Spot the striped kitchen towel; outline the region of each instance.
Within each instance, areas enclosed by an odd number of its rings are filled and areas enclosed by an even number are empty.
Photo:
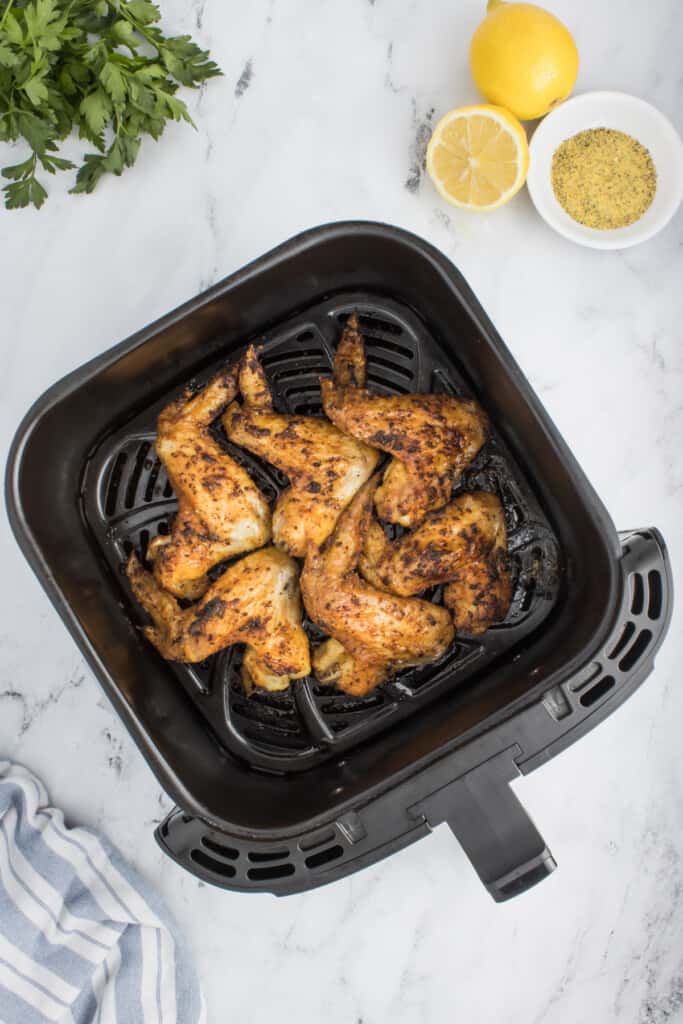
[[[105,839],[87,828],[66,828],[62,813],[49,805],[47,793],[41,782],[24,768],[0,760],[0,1024],[204,1024],[205,1014],[201,992],[187,949],[158,897]]]

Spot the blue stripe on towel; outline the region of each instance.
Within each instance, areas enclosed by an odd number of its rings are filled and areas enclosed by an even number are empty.
[[[35,808],[27,806],[28,796],[38,796],[42,787],[38,787],[34,780],[19,779],[16,786],[23,784],[26,788],[22,791],[13,790],[14,799],[12,803],[20,817],[15,831],[17,847],[23,851],[30,850],[30,861],[35,870],[61,892],[72,914],[76,916],[108,923],[109,927],[120,933],[121,927],[110,922],[87,888],[74,871],[73,862],[65,859],[54,852],[45,840],[43,833],[47,829],[56,827],[55,812],[45,813],[38,804]],[[10,792],[2,793],[4,788],[0,783],[0,817],[1,819],[5,800],[10,798]],[[105,950],[111,945],[111,941],[103,940]]]
[[[203,1009],[200,987],[186,947],[159,896],[128,866],[106,840],[88,829],[67,829],[60,812],[48,806],[47,795],[41,783],[25,769],[0,760],[0,1023],[5,1024],[46,1024],[51,1021],[96,1024],[101,1018],[121,1024],[201,1024]]]

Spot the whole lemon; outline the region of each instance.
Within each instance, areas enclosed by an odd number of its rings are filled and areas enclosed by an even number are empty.
[[[572,36],[566,27],[554,16],[542,8],[530,3],[489,0],[486,17],[473,34],[470,49],[470,67],[476,86],[489,102],[506,108],[523,121],[542,117],[571,93],[578,74],[578,52]]]

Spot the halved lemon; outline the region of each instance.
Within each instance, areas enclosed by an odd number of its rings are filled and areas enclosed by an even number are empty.
[[[529,153],[525,130],[515,116],[503,108],[491,105],[474,105],[452,110],[439,121],[428,145],[426,162],[427,170],[439,193],[453,205],[472,210],[489,211],[505,204],[520,190],[526,179],[529,163]]]

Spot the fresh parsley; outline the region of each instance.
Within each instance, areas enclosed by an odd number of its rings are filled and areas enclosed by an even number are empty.
[[[48,194],[37,175],[41,170],[50,174],[74,169],[75,164],[57,155],[59,143],[74,130],[96,150],[85,154],[71,192],[92,192],[105,172],[119,175],[135,162],[143,134],[158,140],[168,120],[193,122],[184,103],[176,94],[180,85],[195,87],[221,72],[214,62],[186,35],[166,37],[158,26],[161,11],[151,0],[0,0],[0,142],[24,139],[31,153],[26,160],[3,168],[5,204],[9,210],[32,204],[40,209]]]

